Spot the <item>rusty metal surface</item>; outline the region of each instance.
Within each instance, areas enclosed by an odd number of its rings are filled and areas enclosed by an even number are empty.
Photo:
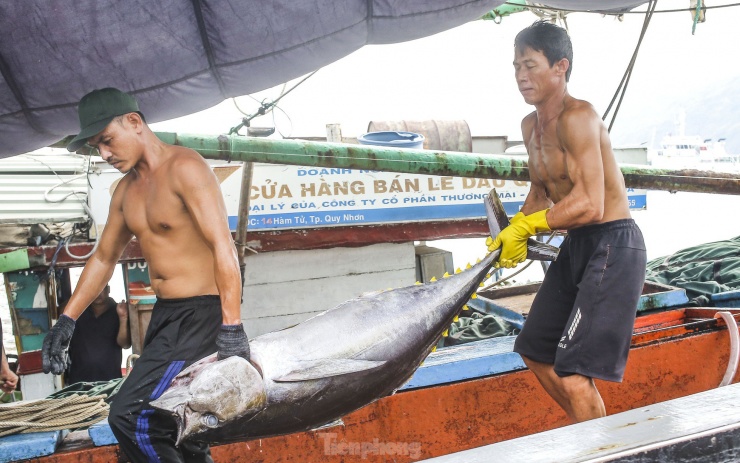
[[[562,463],[732,463],[740,460],[740,385],[731,385],[606,417],[520,438],[431,459],[426,463],[487,463],[491,462]]]
[[[437,239],[483,237],[488,235],[488,227],[485,219],[471,219],[456,221],[407,223],[345,227],[268,231],[251,231],[247,233],[246,245],[259,252],[322,249],[337,247],[358,247],[381,243],[404,243],[416,240],[428,241]],[[27,247],[32,268],[41,268],[49,266],[56,246]],[[143,259],[138,241],[134,238],[125,249],[120,262],[138,261]],[[83,266],[85,261],[72,258],[63,250],[58,254],[57,267]],[[84,255],[92,251],[93,243],[77,243],[69,246],[75,255]],[[0,254],[12,251],[18,248],[0,248]]]
[[[31,269],[43,268],[47,268],[52,261],[56,249],[56,245],[52,246],[26,247],[28,254]],[[123,263],[142,260],[143,257],[140,246],[137,240],[133,239],[129,243],[125,248],[118,262]],[[58,255],[56,264],[57,268],[80,266],[85,264],[86,260],[77,259],[69,256],[65,250],[61,250]],[[92,250],[94,243],[76,243],[68,246],[74,255],[86,255]],[[1,248],[0,254],[13,251],[20,248]]]
[[[500,155],[479,155],[448,151],[433,151],[331,143],[309,142],[297,140],[285,140],[263,139],[231,136],[229,149],[225,150],[224,135],[217,139],[215,137],[191,134],[167,134],[157,133],[158,136],[169,143],[189,147],[197,151],[205,158],[210,159],[252,161],[257,162],[325,167],[335,167],[434,175],[455,175],[463,177],[484,178],[510,178],[514,180],[528,180],[529,176],[525,161],[516,157]]]
[[[165,142],[188,147],[197,151],[205,158],[232,161],[258,162],[325,167],[341,167],[407,173],[528,181],[529,177],[527,161],[520,156],[451,152],[453,151],[397,149],[369,146],[339,144],[311,141],[263,139],[237,136],[170,133],[160,132],[156,135]],[[639,165],[620,165],[627,187],[653,190],[680,191],[740,195],[740,178],[737,174],[689,169],[668,170]]]
[[[661,312],[637,318],[635,324],[632,346],[641,346],[653,343],[659,343],[669,339],[674,339],[703,333],[709,330],[726,329],[726,325],[723,320],[714,318],[718,308],[686,308]],[[740,310],[726,310],[733,314],[737,321],[740,317]]]
[[[636,165],[622,165],[621,168],[627,187],[656,190],[677,191],[686,191],[708,193],[733,194],[740,194],[738,191],[739,179],[737,174],[709,171],[703,171],[692,169],[669,170],[665,169],[658,169]]]
[[[275,140],[223,135],[218,137],[194,134],[157,133],[166,142],[192,148],[208,159],[232,160],[325,167],[349,168],[420,174],[529,181],[527,162],[519,156],[467,153],[447,151],[404,149],[291,140]],[[740,177],[734,174],[692,170],[667,170],[638,165],[620,165],[627,187],[659,190],[740,194]]]

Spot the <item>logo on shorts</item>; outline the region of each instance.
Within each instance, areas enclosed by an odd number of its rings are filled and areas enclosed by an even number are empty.
[[[578,308],[570,327],[568,331],[568,340],[572,340],[574,333],[578,326],[581,319],[581,313],[580,308]]]
[[[564,343],[566,336],[562,336],[559,343],[558,342],[558,347],[564,349],[568,348],[567,347],[567,343]]]

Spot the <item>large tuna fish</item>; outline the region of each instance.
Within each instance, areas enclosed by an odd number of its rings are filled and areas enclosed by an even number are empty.
[[[178,424],[178,443],[187,438],[212,442],[225,442],[308,430],[335,420],[380,398],[393,393],[408,380],[482,282],[499,255],[498,249],[470,269],[435,282],[368,294],[345,302],[321,314],[290,328],[256,337],[250,342],[251,362],[235,357],[216,362],[214,355],[195,363],[176,377],[167,391],[151,405],[173,415]],[[496,235],[508,221],[494,190],[486,202],[492,236]],[[545,247],[532,239],[528,257],[554,259],[557,249]]]

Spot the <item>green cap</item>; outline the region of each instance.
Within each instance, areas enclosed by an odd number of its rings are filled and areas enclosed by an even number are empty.
[[[104,88],[90,92],[81,98],[78,108],[81,132],[67,145],[68,151],[73,152],[85,144],[87,140],[101,132],[115,117],[133,112],[137,112],[141,114],[137,102],[132,96],[114,88]]]

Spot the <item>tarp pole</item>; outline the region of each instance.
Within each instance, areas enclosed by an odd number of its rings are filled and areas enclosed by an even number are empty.
[[[162,140],[169,143],[194,149],[207,159],[252,162],[333,168],[342,168],[431,175],[528,181],[529,175],[526,157],[506,155],[389,148],[373,146],[294,140],[257,138],[234,135],[208,135],[173,133],[156,133]],[[685,169],[681,170],[660,169],[642,165],[630,165],[622,164],[621,168],[627,187],[645,189],[740,195],[740,177],[736,174]]]
[[[250,197],[253,173],[253,162],[246,162],[243,166],[240,193],[238,216],[235,239],[240,267],[242,283],[242,298],[243,296],[246,270],[247,238],[247,231],[249,219],[250,201]]]

